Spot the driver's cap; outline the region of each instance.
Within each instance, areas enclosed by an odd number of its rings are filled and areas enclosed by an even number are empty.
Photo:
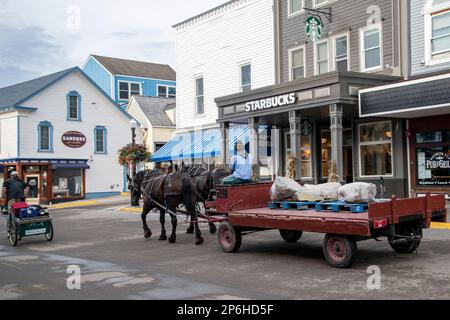
[[[13,171],[12,173],[11,171],[11,176],[18,176],[18,172],[17,171]]]

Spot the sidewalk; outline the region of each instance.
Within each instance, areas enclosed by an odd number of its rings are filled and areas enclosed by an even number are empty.
[[[122,205],[120,204],[126,205],[130,203],[130,198],[129,194],[123,193],[125,194],[110,197],[94,199],[74,201],[56,204],[47,206],[50,209],[63,209],[70,208],[89,207],[93,206],[112,205]]]

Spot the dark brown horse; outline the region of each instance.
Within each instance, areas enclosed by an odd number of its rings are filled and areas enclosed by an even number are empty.
[[[170,215],[172,224],[172,231],[168,241],[171,243],[176,243],[177,212],[177,208],[181,203],[185,206],[187,214],[191,217],[191,221],[194,223],[195,235],[195,244],[198,245],[204,242],[197,222],[198,220],[195,208],[196,198],[195,185],[190,177],[186,174],[180,173],[162,174],[156,171],[145,171],[134,176],[130,185],[130,190],[133,201],[139,203],[140,195],[143,194],[143,209],[141,217],[143,222],[144,234],[146,239],[150,238],[152,234],[146,220],[148,213],[154,209],[159,209],[160,213],[161,233],[159,240],[167,240],[165,225],[165,216],[166,212]]]

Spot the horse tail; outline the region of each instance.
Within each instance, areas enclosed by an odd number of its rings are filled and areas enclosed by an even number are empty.
[[[193,196],[193,192],[191,180],[192,179],[184,177],[183,180],[182,184],[183,184],[182,188],[183,198],[183,202],[186,208],[187,212],[191,215],[195,213],[195,207],[192,201]]]

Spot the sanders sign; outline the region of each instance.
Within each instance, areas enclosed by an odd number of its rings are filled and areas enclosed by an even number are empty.
[[[251,112],[263,110],[272,108],[276,107],[280,107],[293,104],[297,101],[295,93],[289,93],[291,94],[287,94],[269,98],[259,100],[251,101],[246,103],[245,108],[246,112]]]
[[[62,139],[62,143],[68,147],[71,148],[80,148],[85,145],[87,140],[84,134],[75,131],[71,131],[63,134]]]

